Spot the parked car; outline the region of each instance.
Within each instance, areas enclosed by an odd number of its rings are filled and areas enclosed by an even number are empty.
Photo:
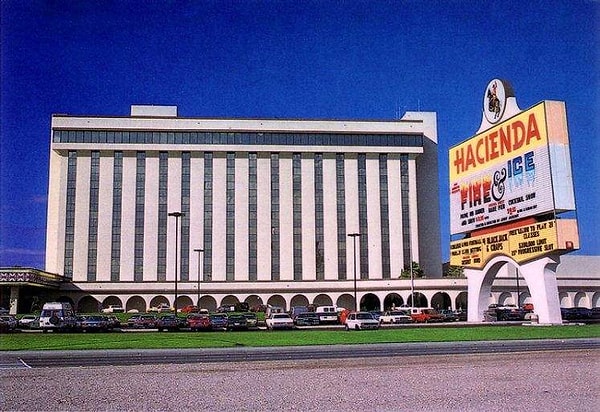
[[[128,319],[127,324],[128,328],[143,329],[147,329],[156,328],[157,320],[156,316],[152,315],[135,315]]]
[[[120,319],[113,315],[108,315],[110,316],[105,316],[107,323],[107,328],[108,330],[112,330],[116,328],[120,328],[121,326]]]
[[[371,310],[373,311],[368,311],[372,314],[375,319],[379,321],[381,317],[384,313],[384,312],[376,310]]]
[[[9,309],[2,307],[0,307],[0,315],[5,315],[9,314]]]
[[[574,307],[570,308],[561,308],[561,313],[562,319],[567,320],[581,320],[590,319],[592,316],[592,310],[584,307]]]
[[[187,305],[180,310],[181,312],[186,314],[193,313],[198,313],[199,311],[199,310],[198,306],[194,305]]]
[[[411,315],[410,315],[414,322],[422,323],[437,322],[443,322],[443,316],[438,313],[435,309],[431,308],[409,308]]]
[[[439,311],[440,315],[443,317],[443,321],[446,322],[451,322],[458,321],[458,317],[454,311],[448,309],[444,309],[444,310]]]
[[[525,312],[523,309],[519,308],[514,305],[510,305],[500,306],[496,304],[491,304],[488,308],[484,313],[484,320],[489,322],[500,321],[523,321],[525,318]]]
[[[169,315],[165,315],[158,318],[156,322],[156,326],[159,331],[177,331],[182,328],[187,327],[187,322],[183,319],[179,318],[176,314],[170,314]]]
[[[212,323],[209,315],[205,314],[200,314],[192,313],[187,316],[187,322],[189,327],[191,331],[208,330],[212,329]]]
[[[247,312],[242,315],[247,318],[247,324],[249,328],[256,328],[258,325],[258,318],[256,314],[251,312]]]
[[[413,318],[409,315],[407,311],[399,310],[393,310],[391,311],[387,311],[382,315],[378,319],[380,323],[400,324],[403,323],[411,323]]]
[[[339,322],[338,313],[334,311],[330,311],[328,312],[316,312],[316,313],[319,318],[320,324],[338,324]]]
[[[61,331],[75,331],[77,327],[77,320],[75,313],[71,304],[66,302],[49,302],[44,304],[40,316],[40,327],[44,333],[50,330]]]
[[[105,313],[123,313],[125,312],[124,308],[120,305],[110,305],[106,308],[102,309],[102,312]]]
[[[299,314],[295,316],[293,320],[295,325],[298,326],[316,326],[320,324],[319,319],[319,318],[316,313],[312,312],[305,312]]]
[[[210,314],[209,317],[211,324],[212,329],[215,330],[222,330],[227,329],[228,322],[228,318],[227,315],[223,314]]]
[[[285,313],[273,313],[266,318],[265,323],[266,321],[266,326],[268,330],[281,329],[293,329],[294,323],[292,319],[289,314]]]
[[[33,315],[23,315],[18,321],[18,327],[22,329],[31,329],[32,323],[33,325],[37,318],[37,316]]]
[[[229,330],[247,330],[248,328],[248,322],[245,316],[241,314],[232,314],[227,316],[227,324],[226,329]]]
[[[148,310],[148,312],[154,312],[161,313],[168,312],[172,311],[172,309],[168,304],[162,303],[157,306],[151,307]]]
[[[372,314],[368,312],[351,312],[347,317],[345,323],[345,330],[352,330],[375,329],[379,329],[380,322],[374,318]]]
[[[102,316],[94,315],[88,315],[84,316],[78,316],[77,329],[83,332],[103,332],[108,330],[108,323],[106,318]]]
[[[17,327],[17,321],[15,317],[11,315],[3,315],[1,316],[0,317],[0,333],[14,332]]]
[[[468,315],[467,311],[465,310],[457,310],[456,309],[455,314],[457,318],[457,321],[461,321],[462,322],[467,321]]]

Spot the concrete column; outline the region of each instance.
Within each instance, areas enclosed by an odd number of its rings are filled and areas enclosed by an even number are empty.
[[[19,286],[11,286],[10,289],[9,313],[10,314],[15,316],[18,312],[19,288]]]
[[[551,256],[538,259],[520,266],[519,270],[527,283],[530,293],[532,302],[534,306],[534,312],[539,316],[539,323],[544,324],[562,324],[560,305],[556,275],[556,269],[560,261],[560,256]]]

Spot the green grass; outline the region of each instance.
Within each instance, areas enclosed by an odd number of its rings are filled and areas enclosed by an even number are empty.
[[[224,332],[140,332],[84,334],[52,333],[13,333],[0,336],[0,351],[47,350],[126,349],[220,348],[242,346],[256,347],[277,346],[294,346],[385,343],[510,340],[521,339],[553,339],[596,338],[600,337],[600,325],[580,326],[500,326],[446,327],[386,328],[375,331],[315,330]]]

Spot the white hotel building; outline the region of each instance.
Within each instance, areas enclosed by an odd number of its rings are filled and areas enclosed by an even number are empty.
[[[437,129],[435,113],[410,112],[398,121],[370,121],[178,118],[176,106],[132,106],[130,117],[53,115],[52,120],[47,233],[46,271],[65,276],[69,281],[60,288],[81,310],[90,310],[99,305],[120,304],[127,309],[145,310],[162,303],[173,305],[176,294],[178,308],[194,303],[210,309],[238,302],[284,306],[332,304],[353,309],[355,294],[361,307],[376,309],[410,302],[410,281],[398,277],[411,260],[419,263],[428,278],[439,279],[442,271],[439,216]],[[464,290],[464,283],[452,298]],[[181,211],[182,217],[169,216]]]

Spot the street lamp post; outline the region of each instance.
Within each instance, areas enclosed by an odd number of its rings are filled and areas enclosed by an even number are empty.
[[[358,233],[352,233],[347,235],[352,238],[353,238],[353,244],[354,266],[354,307],[355,311],[358,311],[357,292],[357,273],[356,268],[357,270],[356,259],[356,238],[360,236],[360,234]]]
[[[204,250],[202,249],[194,249],[194,251],[198,253],[198,269],[197,290],[197,302],[198,310],[200,310],[201,309],[200,304],[200,299],[201,295],[200,291],[201,277],[201,268],[202,264],[201,255],[203,258],[203,254]]]
[[[175,278],[174,282],[175,288],[174,309],[176,315],[177,313],[177,309],[178,287],[178,264],[179,259],[178,255],[179,233],[179,218],[185,215],[181,212],[172,212],[167,215],[174,218],[175,216],[176,226],[175,252]]]

